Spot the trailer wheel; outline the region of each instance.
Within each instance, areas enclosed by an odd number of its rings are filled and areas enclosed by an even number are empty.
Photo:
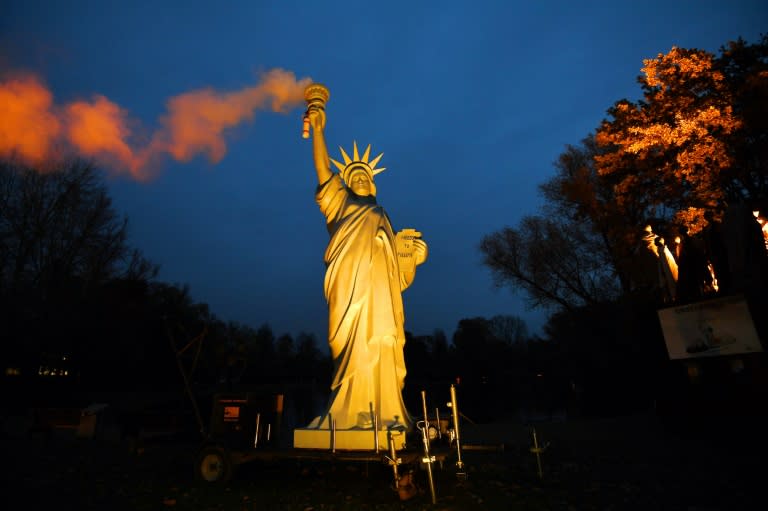
[[[233,467],[231,456],[227,449],[216,445],[210,445],[203,448],[198,455],[196,459],[195,470],[196,479],[202,482],[212,484],[222,484],[228,481],[232,477]]]

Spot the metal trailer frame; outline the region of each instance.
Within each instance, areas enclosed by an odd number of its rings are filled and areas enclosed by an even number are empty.
[[[273,395],[273,400],[258,397],[251,393],[228,393],[215,395],[211,415],[211,424],[195,459],[194,473],[198,481],[209,484],[224,484],[232,478],[238,466],[252,461],[307,460],[311,461],[380,463],[392,467],[393,487],[397,491],[402,475],[400,466],[409,465],[426,469],[433,502],[436,498],[432,468],[435,462],[443,468],[447,460],[455,458],[456,474],[461,480],[467,477],[462,455],[459,423],[460,415],[455,386],[451,384],[450,403],[452,424],[447,425],[446,414],[442,418],[438,407],[431,418],[427,411],[426,392],[422,391],[423,416],[417,421],[415,430],[410,432],[414,445],[398,451],[392,439],[393,430],[388,432],[388,446],[372,446],[370,450],[337,450],[332,439],[329,449],[311,449],[280,446],[279,433],[281,429],[284,398],[282,394]]]

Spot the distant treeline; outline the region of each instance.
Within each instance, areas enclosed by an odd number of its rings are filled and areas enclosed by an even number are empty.
[[[5,159],[0,162],[0,322],[5,381],[22,383],[8,388],[33,390],[141,391],[180,390],[185,375],[194,388],[226,389],[265,384],[311,384],[322,391],[330,384],[332,364],[323,340],[306,333],[276,335],[267,324],[257,328],[217,318],[206,304],[193,301],[186,286],[157,281],[157,267],[127,244],[127,221],[114,211],[100,172],[86,161],[69,161],[42,171]],[[510,414],[522,409],[551,413],[570,408],[572,413],[594,410],[622,410],[647,406],[655,388],[650,375],[667,360],[653,308],[622,307],[610,302],[554,315],[546,328],[547,340],[529,336],[525,323],[515,316],[462,319],[450,341],[439,329],[430,336],[407,336],[405,354],[408,371],[405,394],[411,408],[419,410],[418,390],[455,383],[461,387],[467,415],[479,420]]]

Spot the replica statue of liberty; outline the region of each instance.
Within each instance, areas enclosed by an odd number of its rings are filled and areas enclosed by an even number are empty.
[[[328,410],[309,425],[308,429],[369,430],[377,423],[380,429],[396,426],[410,428],[412,421],[404,405],[402,394],[406,372],[403,350],[405,341],[402,293],[414,280],[416,268],[427,259],[427,246],[414,229],[405,229],[396,235],[383,208],[377,204],[374,176],[385,169],[376,167],[382,155],[369,161],[370,145],[361,156],[355,142],[351,157],[341,148],[344,164],[329,158],[324,135],[326,118],[323,106],[328,97],[328,90],[315,83],[307,88],[306,95],[309,106],[305,118],[305,137],[310,125],[313,132],[313,152],[318,181],[316,200],[325,218],[330,238],[325,254],[326,271],[324,289],[329,309],[328,339],[334,364],[334,371]],[[339,174],[331,170],[330,161],[338,168]]]

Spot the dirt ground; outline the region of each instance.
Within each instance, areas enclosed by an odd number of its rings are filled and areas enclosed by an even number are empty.
[[[392,470],[380,462],[301,461],[290,459],[242,464],[227,485],[213,486],[195,482],[192,469],[199,446],[194,442],[173,438],[139,441],[104,434],[92,439],[75,438],[70,430],[47,435],[25,432],[23,424],[6,419],[1,440],[4,456],[2,509],[197,510],[297,510],[301,511],[382,510],[678,510],[688,511],[765,509],[764,489],[765,419],[683,421],[670,426],[651,414],[607,419],[552,421],[523,424],[513,421],[481,425],[463,424],[462,434],[467,448],[463,454],[468,476],[465,481],[456,477],[455,457],[434,468],[436,504],[432,504],[425,469],[411,466],[419,492],[412,499],[402,502],[392,487]],[[530,451],[533,429],[543,447],[541,479],[535,457]]]

